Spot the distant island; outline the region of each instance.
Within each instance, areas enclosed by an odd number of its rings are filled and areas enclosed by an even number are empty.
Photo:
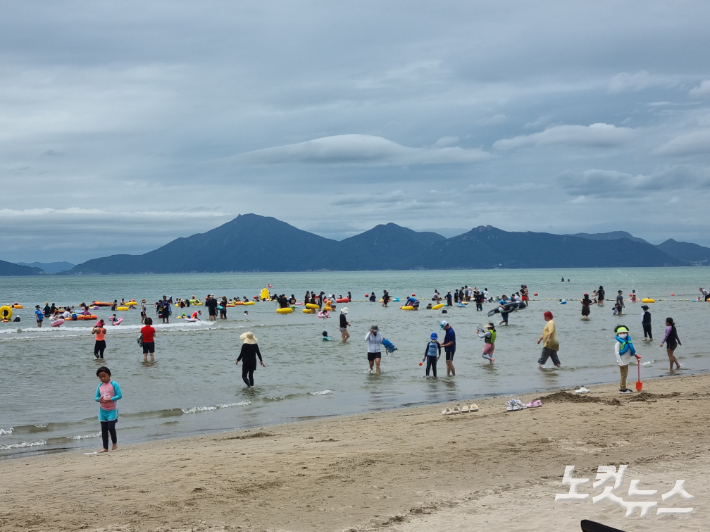
[[[381,270],[452,269],[627,267],[660,267],[709,265],[710,249],[696,244],[668,240],[660,245],[654,245],[625,232],[564,235],[530,232],[507,232],[491,226],[479,226],[466,233],[450,238],[431,232],[419,232],[391,223],[379,225],[368,231],[340,241],[325,238],[299,229],[277,219],[253,214],[244,214],[208,232],[177,239],[153,251],[140,255],[123,254],[93,259],[59,272],[63,275],[170,273],[350,271]],[[0,261],[0,275],[38,275],[48,271],[36,267],[22,266]]]

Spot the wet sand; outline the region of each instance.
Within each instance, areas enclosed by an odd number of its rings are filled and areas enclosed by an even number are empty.
[[[710,481],[710,431],[710,375],[693,375],[645,381],[644,393],[621,397],[614,385],[593,386],[589,395],[577,396],[562,392],[542,394],[543,408],[506,413],[506,397],[478,402],[479,412],[442,417],[441,411],[447,404],[320,420],[251,430],[122,447],[114,453],[87,455],[77,452],[0,461],[0,528],[4,531],[84,530],[129,531],[160,530],[237,530],[324,531],[388,529],[393,531],[456,530],[579,530],[580,519],[592,519],[623,530],[710,530]],[[555,494],[569,491],[561,483],[565,465],[575,465],[575,476],[593,479],[599,465],[630,464],[624,485],[616,494],[627,500],[630,480],[641,479],[640,489],[659,489],[658,496],[638,500],[657,500],[660,507],[694,507],[693,515],[657,517],[654,509],[648,518],[624,517],[624,510],[607,502],[554,502]],[[663,504],[659,495],[670,490],[679,478],[695,499],[688,502],[678,498]],[[598,495],[602,490],[582,487],[579,492]],[[521,396],[524,403],[539,396]]]

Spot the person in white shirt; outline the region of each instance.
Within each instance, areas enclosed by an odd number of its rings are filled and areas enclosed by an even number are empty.
[[[380,347],[382,343],[383,337],[379,330],[378,325],[373,325],[365,336],[365,341],[367,341],[368,347],[368,360],[371,373],[374,368],[376,373],[379,375],[380,371],[381,351]]]

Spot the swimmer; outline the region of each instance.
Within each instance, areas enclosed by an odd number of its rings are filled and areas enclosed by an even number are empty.
[[[322,334],[322,341],[327,342],[332,341],[328,336],[328,335],[327,331],[323,331]]]

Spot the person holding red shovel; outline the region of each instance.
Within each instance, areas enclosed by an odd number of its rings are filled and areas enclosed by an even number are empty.
[[[619,394],[630,394],[634,392],[627,388],[628,365],[632,356],[636,358],[637,364],[640,364],[641,356],[637,355],[634,347],[627,327],[622,325],[615,327],[616,342],[615,347],[616,357],[619,365],[620,373],[620,385]],[[640,390],[640,367],[639,370],[639,381],[636,388]]]

